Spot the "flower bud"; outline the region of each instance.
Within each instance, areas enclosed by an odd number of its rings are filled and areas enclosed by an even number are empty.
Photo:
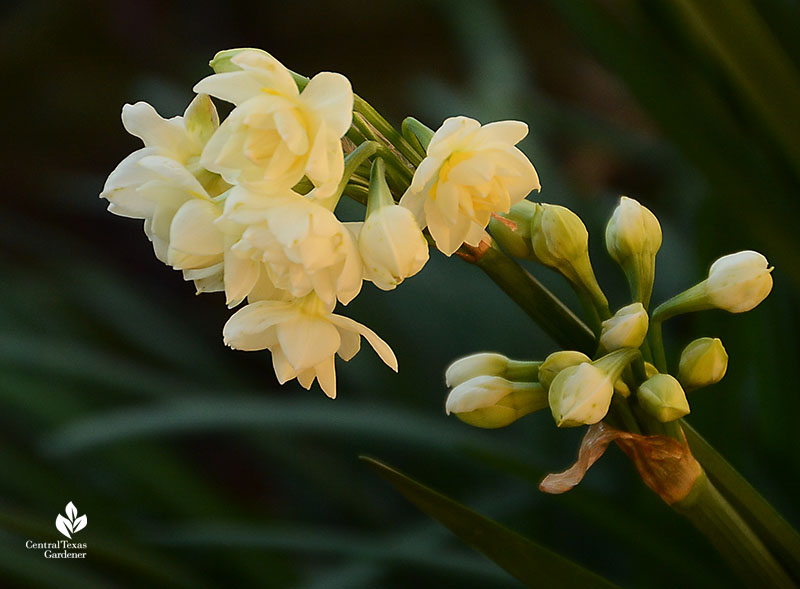
[[[581,219],[572,211],[562,206],[542,203],[536,205],[536,210],[531,221],[531,236],[534,254],[541,263],[558,270],[574,282],[580,282],[574,266],[583,264],[584,258],[588,258],[588,233]]]
[[[532,258],[533,252],[531,241],[531,221],[537,209],[538,205],[528,200],[522,200],[511,207],[508,213],[495,213],[489,223],[489,229],[493,237],[502,248],[512,256],[523,259]]]
[[[622,196],[606,228],[606,246],[611,257],[623,268],[629,283],[633,297],[646,307],[649,303],[654,279],[655,258],[662,242],[662,234],[660,224],[653,213],[634,199]]]
[[[462,383],[451,390],[446,402],[446,414],[454,413],[461,420],[473,426],[485,428],[498,428],[507,426],[525,415],[544,408],[548,405],[547,394],[540,384],[513,382],[497,376],[477,376]]]
[[[588,249],[588,233],[581,219],[573,212],[565,207],[543,203],[538,205],[531,222],[531,240],[535,259],[541,263],[557,270],[569,280],[576,288],[590,295],[597,304],[607,310],[608,303],[598,284],[591,265]]]
[[[575,366],[570,366],[560,371],[553,380],[548,391],[548,401],[557,427],[570,427],[596,423],[603,419],[607,413],[614,393],[614,384],[631,361],[639,354],[638,350],[630,349],[622,349],[611,353],[591,364],[584,362]]]
[[[772,289],[773,281],[771,275],[772,269],[763,255],[754,251],[744,251],[721,257],[711,265],[707,282],[707,290],[710,301],[713,306],[734,313],[746,312],[752,309],[765,299]]]
[[[575,366],[582,363],[591,363],[591,359],[586,355],[577,351],[560,351],[552,353],[548,356],[539,368],[538,379],[546,391],[549,389],[553,380],[559,372],[570,366]]]
[[[406,278],[412,276],[421,270],[429,258],[428,245],[411,211],[395,204],[384,176],[384,165],[382,160],[377,159],[372,168],[367,214],[358,238],[358,248],[364,263],[365,277],[382,290],[392,290]]]
[[[748,250],[724,256],[715,261],[712,265],[707,279],[661,304],[653,313],[652,321],[663,321],[678,314],[715,308],[726,310],[732,313],[746,312],[757,306],[771,291],[773,283],[771,275],[772,269],[764,256],[757,252]]]
[[[649,378],[659,373],[658,369],[655,366],[655,365],[649,362],[645,361],[644,363],[645,373],[647,378]]]
[[[692,341],[681,353],[678,379],[686,390],[692,390],[708,386],[719,382],[727,372],[728,356],[720,339],[705,337]]]
[[[447,368],[445,376],[446,385],[451,388],[459,385],[477,376],[499,376],[514,381],[521,381],[532,382],[537,380],[538,373],[541,362],[533,362],[512,360],[501,354],[488,352],[474,354],[457,360]]]
[[[642,303],[637,302],[622,308],[611,318],[602,322],[602,330],[600,338],[600,347],[608,352],[625,347],[632,348],[637,348],[641,346],[646,336],[649,322],[648,315]]]
[[[672,376],[668,374],[658,374],[651,377],[639,386],[637,393],[637,398],[641,407],[648,413],[655,417],[659,422],[671,422],[686,415],[691,411],[684,391],[679,382]]]

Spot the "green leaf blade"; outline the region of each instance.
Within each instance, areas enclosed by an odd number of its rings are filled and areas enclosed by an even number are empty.
[[[479,551],[521,582],[529,586],[616,587],[613,583],[573,562],[535,543],[521,535],[479,514],[451,499],[421,484],[398,471],[374,459],[365,456],[359,457],[407,499],[422,511],[446,527],[463,541]]]

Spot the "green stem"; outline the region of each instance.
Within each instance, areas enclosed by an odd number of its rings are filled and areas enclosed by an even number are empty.
[[[597,346],[595,335],[579,318],[554,295],[511,258],[493,245],[474,263],[482,270],[562,347],[581,351],[589,355],[594,354]]]
[[[782,516],[695,430],[685,420],[680,421],[693,454],[700,463],[709,477],[731,503],[742,515],[778,558],[792,573],[795,579],[800,581],[800,536]]]
[[[668,373],[667,364],[662,334],[662,322],[653,318],[651,321],[648,334],[650,350],[652,354],[654,364],[660,373]]]
[[[759,538],[706,476],[701,476],[695,484],[689,496],[678,504],[673,505],[674,509],[685,516],[696,528],[704,534],[727,561],[733,570],[751,587],[796,587],[791,579]]]
[[[368,103],[358,95],[354,95],[354,112],[362,114],[371,125],[392,145],[415,167],[421,163],[422,158],[417,152],[399,132]]]

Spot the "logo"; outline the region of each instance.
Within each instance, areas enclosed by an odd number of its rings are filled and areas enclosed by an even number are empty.
[[[41,550],[43,558],[50,559],[85,559],[87,555],[87,544],[82,542],[74,542],[72,536],[87,526],[87,515],[79,515],[76,506],[70,501],[65,508],[65,515],[58,514],[55,523],[56,529],[69,540],[62,540],[42,542],[33,540],[26,540],[25,547],[30,550]]]
[[[78,516],[78,511],[74,504],[70,501],[66,506],[65,511],[67,518],[58,513],[55,524],[58,531],[71,540],[73,535],[87,526],[87,515]]]

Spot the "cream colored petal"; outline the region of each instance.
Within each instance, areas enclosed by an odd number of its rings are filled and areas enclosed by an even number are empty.
[[[314,367],[314,371],[318,382],[320,386],[327,396],[332,399],[336,399],[336,386],[335,363],[334,355]]]
[[[240,67],[247,72],[258,75],[265,87],[284,95],[294,97],[300,93],[288,69],[270,54],[262,51],[247,50],[238,54],[231,59],[232,63]]]
[[[351,85],[348,79],[340,74],[328,72],[321,72],[311,79],[301,94],[301,99],[316,116],[325,121],[326,125],[330,132],[338,138],[342,137],[352,124],[353,104],[353,94]]]
[[[388,344],[369,328],[347,317],[340,315],[333,314],[329,316],[330,322],[341,328],[358,333],[364,337],[383,361],[397,373],[398,368],[397,359]]]
[[[225,251],[224,258],[224,262],[225,268],[224,275],[226,299],[226,303],[229,308],[235,307],[245,299],[258,281],[261,270],[261,263],[252,260],[239,258],[233,251]]]
[[[410,187],[399,200],[399,205],[405,207],[413,214],[416,221],[422,230],[427,226],[425,210],[425,206],[427,199],[427,194],[420,192],[413,192]]]
[[[298,382],[301,386],[307,390],[311,390],[310,389],[316,376],[315,368],[309,368],[298,372],[297,377]]]
[[[340,346],[337,353],[344,361],[348,361],[356,355],[360,349],[361,334],[344,328],[339,328],[339,332],[341,340]]]
[[[467,117],[459,116],[449,118],[444,121],[442,125],[435,133],[429,144],[427,151],[428,155],[444,159],[454,152],[468,136],[476,130],[480,128],[480,122]]]
[[[309,145],[309,139],[304,121],[300,120],[298,111],[295,109],[287,109],[278,111],[274,115],[274,121],[278,132],[292,154],[297,155],[303,155],[308,151]]]
[[[155,204],[145,197],[137,190],[138,186],[152,179],[152,172],[138,165],[140,160],[154,153],[154,148],[145,148],[131,154],[118,165],[108,178],[100,197],[109,200],[108,210],[113,213],[124,217],[144,219],[152,216]]]
[[[525,122],[509,120],[510,121],[500,121],[489,123],[483,126],[470,137],[470,144],[476,148],[490,147],[494,144],[498,144],[515,145],[525,137],[528,133],[528,126]]]
[[[220,212],[215,204],[205,200],[193,199],[181,206],[172,221],[170,231],[170,243],[172,248],[188,254],[208,256],[222,254],[224,247],[224,237],[214,223]]]
[[[152,106],[144,102],[138,102],[132,105],[127,103],[122,109],[122,121],[125,128],[130,134],[140,138],[146,147],[160,147],[174,153],[181,153],[187,148],[188,142],[187,134],[180,117],[168,120],[161,117]]]
[[[262,81],[248,71],[237,71],[209,75],[194,86],[193,91],[198,94],[207,94],[228,102],[238,105],[243,103],[251,98],[261,95]]]
[[[274,371],[280,384],[283,384],[299,375],[297,371],[292,367],[279,347],[275,347],[271,351]]]
[[[175,160],[165,157],[152,155],[145,157],[140,160],[138,165],[150,170],[153,174],[169,185],[181,190],[194,197],[209,200],[211,200],[204,188],[199,182],[185,167]]]
[[[340,344],[340,339],[337,329],[327,320],[319,317],[299,316],[278,325],[278,340],[283,351],[292,366],[299,371],[310,368],[336,353]]]

